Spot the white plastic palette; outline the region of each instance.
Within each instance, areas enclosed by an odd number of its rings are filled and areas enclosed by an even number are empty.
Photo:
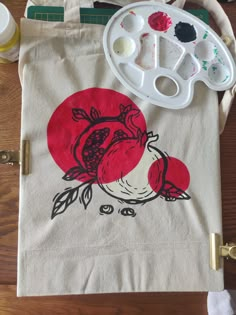
[[[221,91],[230,88],[235,83],[236,77],[235,63],[227,47],[216,33],[207,25],[199,19],[184,11],[170,5],[150,1],[134,3],[124,7],[111,17],[105,29],[103,40],[104,49],[107,60],[113,72],[123,85],[137,96],[155,105],[173,109],[185,108],[192,102],[195,82],[202,81],[211,89]]]

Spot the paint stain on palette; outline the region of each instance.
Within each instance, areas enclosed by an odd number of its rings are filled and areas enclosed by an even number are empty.
[[[236,79],[235,63],[229,51],[217,34],[212,29],[199,19],[184,11],[165,4],[145,2],[130,4],[118,11],[110,20],[105,28],[103,40],[105,54],[111,69],[124,86],[141,98],[156,105],[173,109],[179,109],[187,106],[192,102],[195,82],[202,81],[210,88],[214,90],[225,90],[232,86]],[[170,86],[173,92],[170,93]]]

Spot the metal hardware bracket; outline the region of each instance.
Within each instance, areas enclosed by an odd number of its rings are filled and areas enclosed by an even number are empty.
[[[30,172],[30,141],[28,140],[23,140],[21,145],[21,149],[20,151],[8,150],[4,150],[0,151],[0,164],[7,164],[11,165],[15,164],[19,164],[21,165],[21,169],[22,175],[28,175]]]
[[[236,243],[226,243],[226,245],[222,245],[222,240],[219,234],[214,233],[210,233],[210,265],[211,269],[216,270],[220,269],[221,267],[221,258],[223,257],[230,258],[236,260]]]
[[[15,163],[19,163],[20,161],[20,152],[18,151],[8,151],[4,150],[6,151],[0,151],[0,163],[3,164],[8,164],[13,165]]]

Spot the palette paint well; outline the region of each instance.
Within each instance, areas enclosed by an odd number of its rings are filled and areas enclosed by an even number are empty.
[[[170,28],[172,24],[172,20],[170,16],[166,13],[159,11],[157,12],[155,12],[148,17],[148,23],[153,30],[158,31],[166,31]]]
[[[197,37],[196,31],[194,26],[188,23],[182,22],[180,22],[176,24],[175,29],[175,35],[179,41],[183,42],[184,43],[193,42]]]

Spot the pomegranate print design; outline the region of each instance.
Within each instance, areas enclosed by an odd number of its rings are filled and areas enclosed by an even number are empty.
[[[183,162],[162,152],[157,146],[159,135],[147,132],[145,119],[139,108],[127,96],[112,90],[96,88],[92,88],[75,93],[64,101],[54,112],[48,124],[47,134],[49,150],[54,160],[64,172],[63,181],[79,181],[79,185],[67,188],[62,192],[57,193],[54,198],[51,219],[65,212],[71,204],[77,201],[82,204],[84,209],[87,209],[93,197],[93,185],[98,185],[106,194],[126,205],[118,211],[121,215],[135,217],[136,213],[132,207],[136,204],[144,204],[158,197],[163,198],[167,201],[186,200],[191,198],[186,192],[190,182],[190,176],[187,168]],[[100,204],[99,213],[109,215],[114,212],[114,205]]]

